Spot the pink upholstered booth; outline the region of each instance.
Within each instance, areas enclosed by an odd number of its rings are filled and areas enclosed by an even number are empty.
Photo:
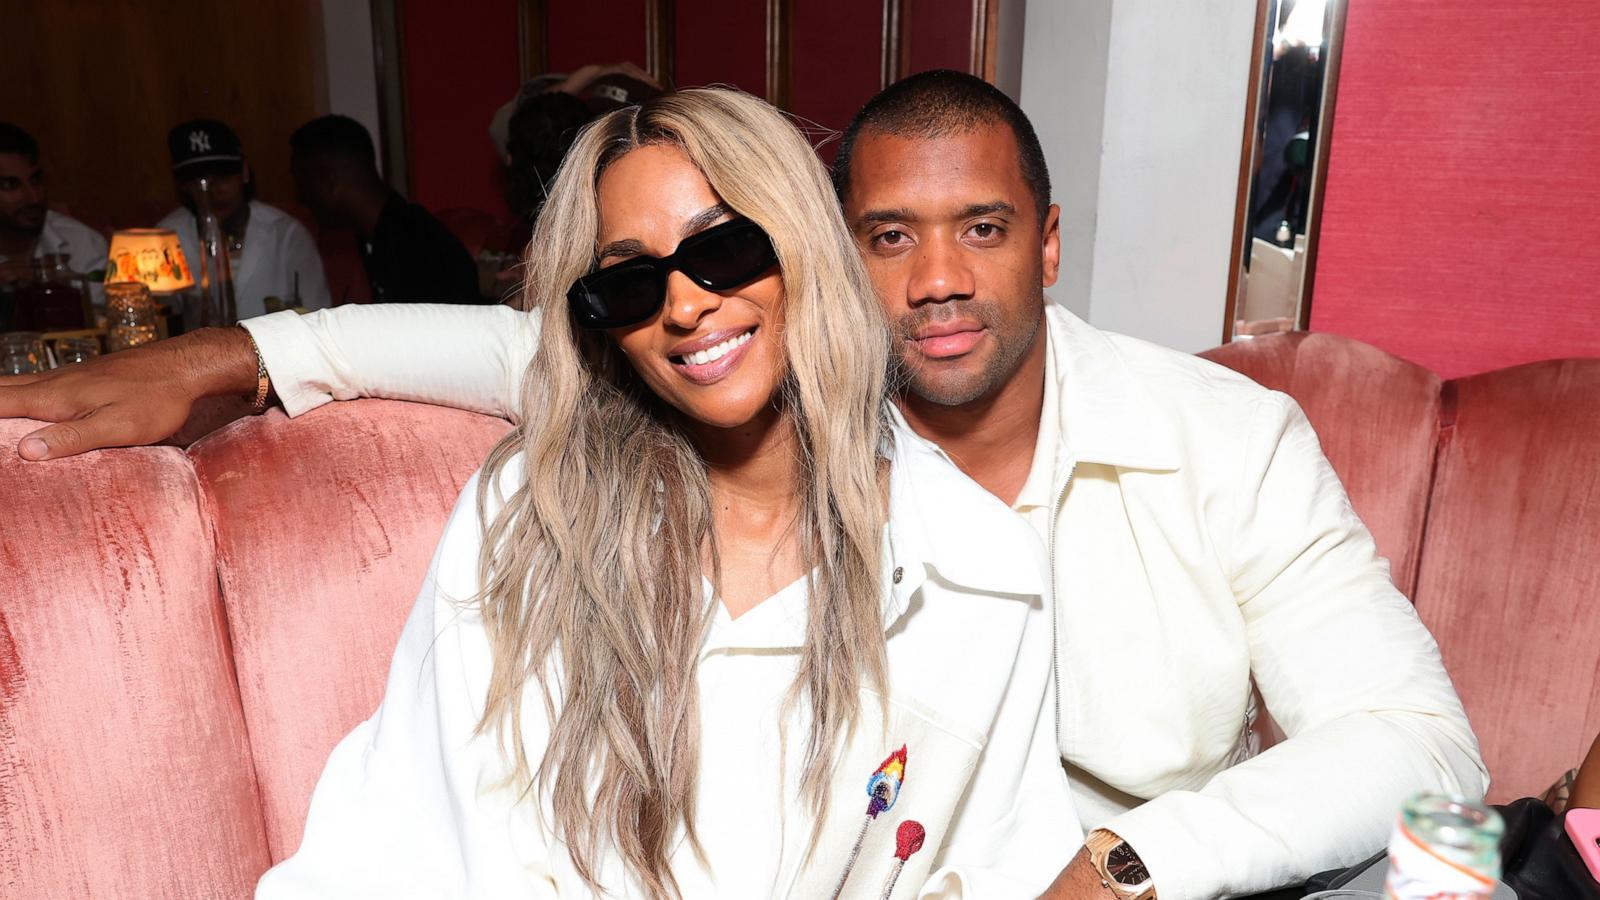
[[[311,789],[334,742],[376,707],[393,646],[456,493],[508,426],[500,420],[418,404],[360,401],[330,405],[291,422],[277,412],[229,425],[189,446],[116,450],[48,464],[23,464],[9,449],[34,423],[0,420],[0,898],[117,897],[244,898],[261,872],[298,845]],[[1208,354],[1300,399],[1404,587],[1434,630],[1484,744],[1500,800],[1538,791],[1578,758],[1600,725],[1600,700],[1591,695],[1600,658],[1600,628],[1588,614],[1600,575],[1600,360],[1539,364],[1449,383],[1362,344],[1320,335],[1286,335],[1221,348]]]
[[[508,426],[501,420],[416,404],[360,401],[333,405],[291,422],[277,412],[235,423],[189,447],[126,449],[41,465],[23,463],[8,449],[0,451],[0,777],[0,897],[249,897],[259,873],[297,848],[311,789],[335,741],[376,708],[391,652],[457,492]],[[35,423],[0,420],[0,448],[11,448]]]
[[[1540,793],[1581,759],[1600,728],[1600,697],[1595,690],[1600,660],[1600,475],[1600,359],[1536,363],[1442,383],[1430,373],[1359,342],[1327,334],[1288,334],[1232,344],[1203,354],[1297,398],[1317,430],[1328,456],[1392,566],[1394,578],[1432,629],[1480,740],[1493,782],[1489,797],[1497,802]]]

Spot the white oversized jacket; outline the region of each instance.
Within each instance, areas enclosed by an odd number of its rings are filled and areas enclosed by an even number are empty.
[[[1039,446],[1055,449],[1047,511],[1028,515],[1047,534],[1057,602],[1060,741],[1085,826],[1114,829],[1134,846],[1154,875],[1161,900],[1186,900],[1265,890],[1380,850],[1402,799],[1421,788],[1481,795],[1488,784],[1479,749],[1432,639],[1398,590],[1294,401],[1204,360],[1093,328],[1054,303],[1047,305],[1051,407]],[[306,317],[271,316],[249,322],[281,399],[292,416],[336,398],[375,396],[426,401],[516,418],[521,377],[536,346],[537,318],[508,308],[399,305],[342,308]],[[1256,756],[1250,753],[1253,683],[1288,740]]]
[[[842,897],[895,899],[1032,898],[1047,886],[1083,839],[1054,743],[1050,629],[1044,556],[1024,524],[915,435],[903,431],[894,448],[880,578],[888,673],[887,694],[862,689],[860,723],[833,762],[830,799],[814,849],[813,816],[800,788],[805,732],[784,699],[796,676],[808,619],[805,581],[797,581],[734,620],[719,603],[697,662],[700,746],[696,828],[707,861],[703,865],[680,827],[669,862],[684,898],[828,897],[849,867]],[[482,532],[474,479],[461,494],[395,653],[382,707],[336,747],[316,787],[300,850],[261,880],[257,900],[589,897],[560,837],[551,834],[549,796],[519,801],[499,739],[473,733],[486,704],[492,656],[475,597]],[[521,706],[523,744],[533,770],[541,765],[551,726],[538,685],[532,685]],[[601,850],[597,870],[611,897],[642,897],[614,851]],[[901,863],[897,835],[913,821],[923,830],[922,847]],[[522,478],[519,456],[501,477],[502,494],[509,497]],[[867,814],[880,783],[886,807]]]

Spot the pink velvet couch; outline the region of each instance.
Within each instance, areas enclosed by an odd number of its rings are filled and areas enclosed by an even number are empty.
[[[243,898],[264,869],[297,848],[311,790],[332,745],[379,702],[390,654],[456,493],[508,426],[499,420],[417,404],[361,401],[331,405],[292,422],[276,412],[232,424],[188,446],[115,450],[43,465],[21,463],[9,449],[32,423],[0,422],[0,900],[69,897]],[[1209,355],[1300,398],[1406,591],[1436,632],[1486,750],[1500,799],[1535,792],[1577,761],[1600,724],[1600,698],[1590,699],[1600,655],[1600,629],[1586,614],[1600,580],[1600,360],[1541,364],[1448,383],[1354,341],[1295,334],[1221,348]]]
[[[1490,799],[1496,803],[1540,793],[1581,761],[1600,729],[1600,695],[1595,692],[1600,665],[1600,358],[1545,361],[1443,382],[1430,372],[1363,343],[1325,334],[1290,333],[1230,344],[1201,354],[1294,397],[1306,412],[1358,512],[1372,531],[1397,583],[1441,644],[1442,655],[1480,740],[1491,777]]]

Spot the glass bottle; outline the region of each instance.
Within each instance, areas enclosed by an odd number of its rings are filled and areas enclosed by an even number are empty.
[[[1386,883],[1386,895],[1393,900],[1489,900],[1501,872],[1500,841],[1504,833],[1504,823],[1498,813],[1481,803],[1458,797],[1423,793],[1404,803],[1389,846],[1389,870]]]
[[[13,316],[15,329],[46,332],[79,330],[89,327],[90,322],[87,297],[75,281],[75,277],[68,267],[68,257],[60,254],[45,254],[33,259],[34,280],[16,290],[15,308]]]
[[[203,177],[198,180],[198,189],[194,197],[200,260],[196,290],[197,294],[196,315],[192,318],[186,314],[185,329],[204,327],[224,327],[236,324],[238,320],[229,253],[229,246],[220,222],[211,210],[209,179]]]

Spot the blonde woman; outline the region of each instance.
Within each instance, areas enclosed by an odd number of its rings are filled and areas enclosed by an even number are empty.
[[[530,252],[525,300],[544,314],[539,350],[523,382],[523,424],[498,446],[455,510],[397,650],[382,708],[336,747],[313,797],[301,850],[261,880],[258,897],[1028,897],[1045,888],[1083,839],[1054,746],[1045,578],[1037,542],[1025,523],[894,420],[886,398],[887,330],[820,163],[796,129],[769,105],[735,91],[689,90],[607,115],[579,137],[552,188]]]

